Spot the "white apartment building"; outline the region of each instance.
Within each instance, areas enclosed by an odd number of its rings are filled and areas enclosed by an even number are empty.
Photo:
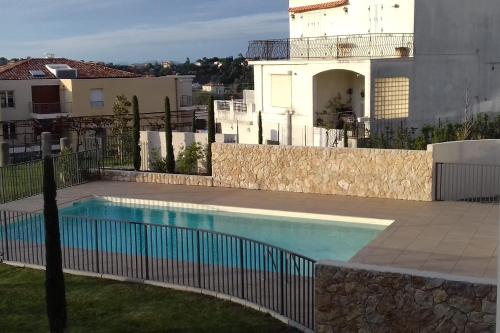
[[[342,0],[327,2],[323,0],[289,0],[290,37],[282,40],[251,41],[247,55],[254,67],[254,105],[249,105],[244,109],[255,111],[247,115],[217,108],[217,120],[221,125],[223,133],[248,132],[252,134],[240,136],[240,143],[258,143],[257,126],[258,112],[262,113],[264,141],[278,141],[282,144],[316,146],[325,144],[325,128],[339,128],[343,120],[355,122],[374,133],[390,126],[400,126],[420,128],[424,125],[463,120],[465,111],[465,95],[469,96],[470,113],[500,113],[500,44],[494,34],[500,27],[500,2],[496,0],[471,1],[467,0]]]

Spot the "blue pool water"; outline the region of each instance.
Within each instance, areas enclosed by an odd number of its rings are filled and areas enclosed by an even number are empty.
[[[278,217],[200,210],[117,203],[101,199],[92,199],[76,203],[61,210],[60,216],[76,216],[125,221],[182,227],[212,231],[253,239],[288,250],[315,260],[334,260],[347,261],[382,232],[386,226],[360,224],[340,222],[330,222],[282,217]],[[135,230],[125,231],[115,234],[115,238],[122,238],[122,240],[112,239],[121,248],[127,243],[134,239],[133,234]],[[62,240],[69,239],[73,232],[70,225],[62,227]],[[152,239],[161,239],[161,235],[153,235]],[[86,233],[92,238],[91,227]],[[170,258],[171,254],[166,253]]]

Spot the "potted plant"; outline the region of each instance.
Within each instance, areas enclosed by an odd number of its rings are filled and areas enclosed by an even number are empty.
[[[396,47],[395,49],[398,56],[402,58],[409,57],[410,53],[410,48],[408,47]]]

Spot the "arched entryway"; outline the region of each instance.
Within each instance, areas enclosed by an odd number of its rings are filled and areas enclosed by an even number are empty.
[[[338,121],[340,115],[347,117],[359,118],[365,116],[365,77],[357,72],[346,70],[335,69],[322,72],[313,77],[313,96],[314,124],[316,127],[337,128],[342,125]]]

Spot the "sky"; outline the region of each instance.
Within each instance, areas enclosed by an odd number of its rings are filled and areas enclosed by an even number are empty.
[[[120,63],[129,63],[158,60],[167,60],[183,61],[189,56],[192,60],[205,56],[235,56],[241,53],[245,54],[249,40],[262,39],[283,38],[288,36],[288,0],[0,0],[0,10],[3,14],[0,19],[0,57],[42,57],[51,52],[58,57]]]

